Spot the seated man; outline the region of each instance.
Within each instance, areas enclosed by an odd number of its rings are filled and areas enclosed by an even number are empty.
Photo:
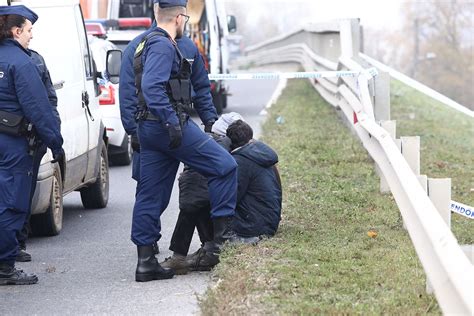
[[[262,142],[253,139],[253,130],[249,125],[241,120],[237,120],[228,127],[226,134],[231,139],[233,151],[231,153],[235,159],[238,165],[238,193],[235,217],[233,221],[232,229],[237,236],[233,239],[242,242],[257,242],[261,237],[268,236],[272,236],[276,233],[281,217],[282,191],[280,177],[276,165],[278,161],[278,157],[274,150]]]
[[[276,232],[281,218],[282,191],[280,177],[276,165],[278,158],[277,154],[268,146],[262,142],[253,140],[253,130],[249,125],[241,120],[238,120],[228,126],[226,134],[232,142],[232,154],[238,165],[238,191],[236,211],[229,234],[230,243],[256,243],[263,237],[273,236]],[[197,252],[188,257],[189,270],[209,270],[219,262],[219,250],[212,247],[212,242],[207,242]]]

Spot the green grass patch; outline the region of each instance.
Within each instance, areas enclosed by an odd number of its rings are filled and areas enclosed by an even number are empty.
[[[200,302],[201,310],[204,315],[268,315],[363,314],[439,314],[440,310],[434,297],[425,294],[425,275],[407,233],[403,228],[399,211],[392,196],[379,194],[379,179],[375,172],[374,164],[357,138],[352,135],[339,118],[337,111],[320,98],[306,80],[292,80],[271,112],[269,118],[264,126],[263,140],[278,152],[280,160],[279,166],[284,188],[283,216],[278,235],[255,246],[229,247],[222,256],[222,261],[215,270],[216,283]],[[275,123],[278,116],[284,117],[284,124]],[[375,231],[377,235],[374,239],[368,236],[368,231]]]
[[[452,178],[452,199],[474,207],[474,120],[466,115],[448,107],[409,87],[398,81],[393,80],[391,87],[392,92],[391,103],[391,118],[397,121],[397,136],[421,136],[421,173],[433,178]],[[453,213],[451,223],[453,232],[460,244],[474,244],[474,221],[460,215]]]

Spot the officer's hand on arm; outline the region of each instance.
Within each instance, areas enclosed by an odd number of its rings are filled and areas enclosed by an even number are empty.
[[[52,159],[51,163],[56,163],[60,161],[61,159],[65,157],[65,153],[63,148],[62,147],[59,149],[54,150],[52,151],[53,157],[53,161]]]
[[[139,153],[140,151],[140,145],[138,137],[139,136],[135,133],[131,135],[131,146],[133,150],[134,151]]]
[[[174,149],[178,148],[181,144],[182,138],[182,133],[180,125],[176,125],[166,124],[166,127],[168,131],[170,139],[169,148],[170,149]]]
[[[210,120],[204,124],[204,131],[207,133],[211,133],[212,131],[212,127],[215,122],[215,120]]]

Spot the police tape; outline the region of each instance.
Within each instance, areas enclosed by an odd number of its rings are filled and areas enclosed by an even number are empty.
[[[369,68],[362,71],[332,71],[310,72],[278,72],[256,73],[246,73],[224,74],[209,74],[209,80],[261,80],[284,79],[310,79],[329,78],[352,77],[357,77],[363,75],[365,75],[370,78],[375,77],[378,73],[377,68]]]
[[[472,207],[455,201],[451,201],[450,207],[451,211],[464,216],[471,219],[474,219],[474,212]]]

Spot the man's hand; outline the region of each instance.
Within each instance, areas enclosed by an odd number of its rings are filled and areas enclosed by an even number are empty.
[[[133,151],[136,152],[140,153],[140,145],[138,137],[139,136],[135,133],[131,135],[131,146]]]
[[[211,120],[207,122],[204,125],[204,131],[207,133],[211,133],[212,131],[212,126],[214,125],[215,121],[216,120]]]
[[[168,129],[169,136],[170,138],[169,149],[174,149],[178,148],[181,144],[182,138],[182,131],[180,125],[176,125],[166,124],[166,128]]]
[[[52,159],[51,163],[56,163],[60,161],[61,159],[65,157],[65,153],[62,147],[58,150],[54,150],[52,151],[53,157],[53,161]]]

